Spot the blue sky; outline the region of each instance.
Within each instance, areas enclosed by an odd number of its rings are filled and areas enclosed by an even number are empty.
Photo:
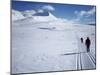
[[[95,16],[96,18],[95,11],[95,6],[82,5],[78,5],[66,4],[62,4],[48,3],[33,2],[27,2],[23,1],[25,2],[21,1],[12,1],[12,9],[20,11],[31,10],[37,10],[35,11],[40,10],[46,9],[50,12],[55,16],[60,18],[64,18],[65,19],[70,20],[81,23],[86,24],[91,23],[95,23]]]

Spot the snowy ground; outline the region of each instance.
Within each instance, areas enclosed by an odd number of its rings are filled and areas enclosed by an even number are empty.
[[[13,22],[12,25],[12,73],[16,74],[17,73],[27,73],[42,72],[55,71],[72,70],[92,69],[94,69],[96,68],[95,55],[95,26],[85,25],[67,25],[65,29],[64,28],[63,30],[64,26],[61,30],[58,26],[58,29],[56,24],[53,30],[52,27],[52,23],[51,25],[50,23],[51,27],[47,27],[50,25],[47,23],[32,23],[28,21],[24,23],[25,22],[19,21],[17,22]],[[86,50],[85,45],[80,43],[80,39],[82,36],[85,40],[87,36],[89,36],[91,40],[91,49],[90,53],[87,53]]]

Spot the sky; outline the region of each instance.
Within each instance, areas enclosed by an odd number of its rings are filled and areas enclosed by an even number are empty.
[[[96,20],[95,22],[96,14],[96,7],[95,6],[83,5],[78,5],[68,4],[64,4],[50,3],[35,2],[31,2],[19,1],[12,1],[12,9],[20,11],[33,10],[40,12],[43,12],[44,10],[50,12],[55,16],[59,18],[63,18],[68,20],[71,21],[84,24],[95,24]]]

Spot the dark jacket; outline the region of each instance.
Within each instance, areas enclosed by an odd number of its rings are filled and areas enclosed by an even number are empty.
[[[89,49],[91,42],[89,38],[88,37],[85,42],[85,44]]]

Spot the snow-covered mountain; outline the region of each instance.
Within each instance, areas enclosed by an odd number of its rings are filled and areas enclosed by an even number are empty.
[[[35,11],[32,10],[28,11],[21,12],[17,11],[13,11],[12,16],[12,21],[16,23],[16,24],[13,25],[20,25],[18,24],[23,25],[21,24],[26,25],[34,25],[38,24],[39,25],[33,27],[40,27],[45,28],[43,27],[48,28],[54,28],[62,30],[62,29],[66,29],[66,27],[69,28],[67,27],[71,27],[72,24],[73,23],[67,20],[62,18],[58,18],[55,16],[50,12],[46,12],[36,13]]]
[[[33,21],[37,21],[40,22],[38,21],[42,22],[40,21],[44,22],[51,21],[56,21],[54,20],[59,21],[62,22],[60,21],[66,22],[67,20],[63,18],[58,18],[55,16],[50,12],[37,12],[33,10],[29,10],[23,11],[12,10],[12,20],[15,21],[25,19],[30,19],[30,18],[35,20]]]
[[[36,15],[36,11],[34,10],[26,10],[21,12],[24,17],[32,17],[35,13]]]
[[[33,21],[44,21],[42,22],[46,21],[57,20],[57,18],[49,12],[37,13],[33,10],[24,11],[24,12],[19,11],[15,10],[12,10],[12,20],[14,21],[24,19],[30,19],[30,18],[35,20]]]
[[[24,19],[25,18],[22,14],[22,13],[16,10],[12,10],[12,21],[19,20],[20,19]]]

